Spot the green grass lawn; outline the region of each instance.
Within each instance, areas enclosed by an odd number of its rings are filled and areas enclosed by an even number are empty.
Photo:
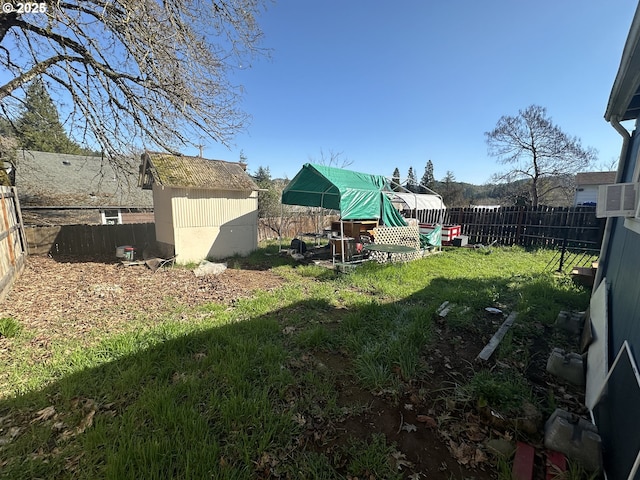
[[[338,274],[317,265],[301,265],[274,255],[270,245],[244,259],[232,259],[230,267],[241,268],[257,264],[269,266],[287,280],[283,287],[235,302],[232,307],[212,304],[166,312],[163,322],[152,328],[140,328],[144,320],[133,322],[130,331],[103,339],[94,347],[61,342],[51,359],[39,364],[27,364],[30,335],[18,320],[2,319],[10,334],[3,338],[2,368],[7,379],[0,403],[0,477],[15,479],[113,479],[384,478],[460,478],[452,473],[428,474],[404,460],[402,448],[376,429],[352,438],[338,428],[370,408],[370,403],[345,400],[341,391],[354,387],[398,406],[409,391],[421,399],[435,398],[422,391],[435,373],[429,356],[442,340],[443,331],[453,339],[475,336],[486,306],[519,311],[519,318],[495,357],[511,369],[496,376],[483,369],[457,376],[457,395],[467,395],[466,413],[484,401],[506,411],[517,408],[525,398],[545,413],[553,407],[553,395],[543,398],[526,384],[527,359],[536,357],[534,337],[549,329],[560,310],[585,310],[590,293],[567,278],[544,271],[552,252],[527,252],[518,248],[495,248],[490,254],[472,249],[454,249],[406,264],[364,264],[349,274]],[[467,308],[454,310],[444,326],[436,324],[436,308],[445,300]],[[491,458],[477,478],[493,478]],[[341,365],[328,365],[322,356],[340,355]]]

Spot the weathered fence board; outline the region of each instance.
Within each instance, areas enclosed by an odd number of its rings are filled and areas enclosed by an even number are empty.
[[[594,252],[599,251],[604,227],[604,220],[595,218],[595,207],[506,207],[496,208],[472,207],[466,208],[449,208],[444,213],[439,210],[424,210],[415,212],[420,223],[432,223],[440,218],[444,225],[459,224],[462,228],[462,234],[468,236],[471,244],[490,244],[495,242],[501,245],[518,245],[526,247],[542,247]],[[119,246],[132,245],[140,249],[155,243],[155,223],[149,223],[116,225],[80,225],[45,227],[29,227],[25,229],[30,254],[64,254],[85,255],[111,253]],[[309,215],[297,215],[280,222],[282,237],[291,238],[306,232],[316,232],[319,222],[328,225],[337,217],[328,215],[321,220]],[[270,228],[268,224],[276,224],[275,219],[259,219],[258,240],[278,237]]]
[[[442,223],[446,225],[461,225],[462,234],[469,237],[469,243],[478,244],[488,244],[495,242],[504,245],[518,245],[526,247],[547,247],[558,248],[569,243],[577,247],[599,248],[604,230],[604,220],[595,217],[595,207],[553,207],[541,206],[536,208],[528,207],[511,207],[489,208],[478,207],[460,208],[450,208],[445,211]],[[439,211],[424,210],[417,212],[420,222],[429,223]]]
[[[4,298],[8,292],[16,277],[23,269],[27,252],[24,231],[22,227],[22,223],[20,207],[16,187],[0,186],[0,208],[1,212],[0,227],[0,300]]]
[[[147,246],[155,246],[155,223],[141,223],[139,224],[98,225],[74,225],[26,227],[25,231],[30,253],[38,255],[49,254],[68,254],[77,255],[108,254],[115,253],[117,246],[130,245],[136,247],[141,250]]]
[[[332,222],[339,220],[339,216],[330,214],[324,215],[317,215],[297,215],[289,217],[283,220],[279,218],[260,218],[258,228],[258,241],[276,239],[278,236],[275,230],[269,227],[269,225],[280,227],[280,233],[283,238],[293,238],[302,233],[317,233],[324,228],[330,228]]]

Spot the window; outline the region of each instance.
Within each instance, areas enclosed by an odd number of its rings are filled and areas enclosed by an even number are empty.
[[[109,225],[122,224],[122,218],[120,210],[102,210],[101,213],[102,220],[102,224]]]

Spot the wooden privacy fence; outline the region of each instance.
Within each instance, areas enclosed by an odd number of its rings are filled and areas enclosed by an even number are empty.
[[[0,300],[5,297],[18,274],[22,271],[25,263],[25,258],[27,251],[25,236],[22,227],[22,223],[20,207],[16,187],[0,186],[1,219],[0,224]]]
[[[599,251],[604,229],[604,219],[595,218],[595,207],[512,207],[490,208],[474,207],[470,208],[450,208],[445,211],[442,223],[446,225],[461,225],[461,233],[469,237],[469,243],[487,245],[495,242],[501,245],[518,245],[528,247],[542,247],[593,252]],[[21,267],[26,244],[31,254],[70,254],[74,255],[113,254],[118,246],[131,245],[141,250],[146,246],[154,246],[156,240],[154,223],[111,225],[82,225],[25,227],[22,238],[19,233],[19,207],[12,196],[6,197],[2,194],[9,226],[5,229],[13,233],[3,233],[0,255],[4,256],[3,273],[9,270],[11,263],[10,247],[13,252],[15,264]],[[311,217],[298,215],[286,220],[282,226],[283,237],[291,238],[301,233],[316,231],[317,221]],[[441,215],[440,211],[421,210],[413,213],[421,223],[430,223]],[[276,237],[275,233],[267,227],[267,219],[260,219],[258,234],[259,240]],[[322,218],[323,227],[327,227],[337,217],[330,215]],[[5,243],[11,234],[12,241]]]
[[[29,253],[34,255],[61,254],[77,255],[110,254],[115,253],[117,246],[131,245],[139,249],[141,254],[144,246],[153,246],[156,240],[155,231],[155,223],[142,223],[138,224],[94,225],[36,226],[26,226],[24,230]],[[284,222],[283,237],[292,238],[303,232],[315,232],[316,228],[313,217],[296,217]],[[258,227],[258,241],[277,238],[275,232],[268,227],[268,222],[261,218]],[[330,226],[330,221],[334,216],[325,221]]]
[[[29,253],[38,255],[55,254],[87,255],[96,254],[115,254],[117,247],[127,245],[136,247],[141,252],[147,246],[154,246],[156,241],[155,230],[155,223],[141,223],[139,224],[98,225],[74,225],[25,227],[26,236],[29,249]]]
[[[330,214],[302,215],[297,214],[288,217],[280,218],[259,218],[258,229],[258,241],[273,239],[277,239],[278,235],[269,225],[273,225],[280,228],[282,238],[293,238],[302,233],[318,233],[324,229],[329,229],[333,221],[339,220],[339,215]]]
[[[558,248],[567,247],[599,250],[604,230],[604,219],[596,218],[595,207],[554,207],[541,206],[537,207],[511,207],[489,208],[476,207],[462,208],[448,208],[444,214],[443,225],[461,225],[461,234],[469,237],[469,244],[490,244],[494,242],[503,245],[518,245],[528,247],[545,247]],[[420,222],[430,223],[429,220],[433,218],[434,212],[427,210],[416,212]]]

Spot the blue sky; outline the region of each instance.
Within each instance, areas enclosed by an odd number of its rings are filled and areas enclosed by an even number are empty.
[[[233,80],[245,87],[242,108],[253,117],[247,131],[236,136],[230,149],[217,144],[204,145],[204,157],[237,161],[243,151],[253,173],[260,166],[269,167],[272,177],[293,177],[304,163],[338,152],[352,170],[389,176],[397,166],[404,178],[411,165],[420,179],[428,159],[432,159],[436,179],[442,179],[449,169],[458,181],[482,184],[503,167],[487,154],[484,132],[492,130],[502,115],[514,115],[531,104],[542,105],[558,127],[599,151],[599,163],[594,169],[611,164],[619,155],[622,139],[603,117],[637,1],[586,2],[574,0],[539,0],[535,2],[514,0],[454,0],[446,2],[427,0],[402,0],[398,2],[375,0],[277,0],[259,20],[265,34],[263,46],[272,49],[271,59],[259,59],[235,75]]]

